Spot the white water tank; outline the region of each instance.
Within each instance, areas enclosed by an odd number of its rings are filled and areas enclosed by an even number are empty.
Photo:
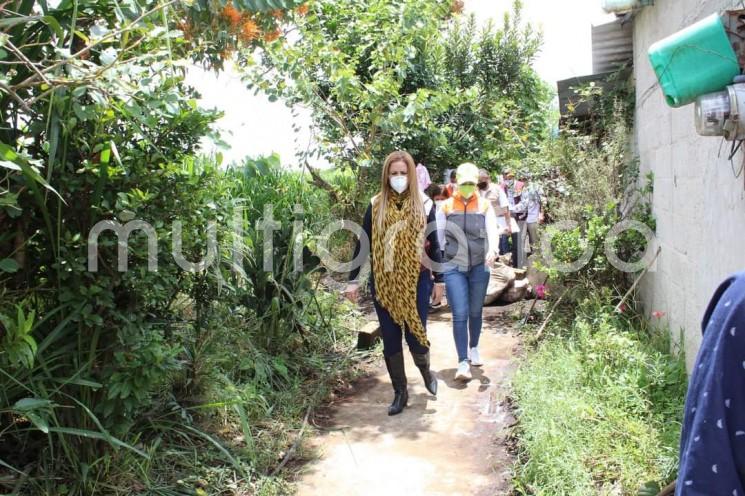
[[[652,0],[601,0],[601,5],[604,11],[608,13],[621,13],[628,12],[641,7],[654,4]]]

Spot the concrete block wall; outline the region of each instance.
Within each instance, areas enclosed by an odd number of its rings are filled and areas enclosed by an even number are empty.
[[[718,284],[731,273],[745,270],[745,182],[743,178],[735,179],[731,164],[727,159],[729,143],[721,144],[721,139],[699,137],[695,130],[693,104],[675,110],[667,106],[646,54],[651,44],[713,13],[737,7],[742,3],[738,0],[656,0],[654,6],[644,8],[634,18],[634,58],[637,99],[635,130],[635,145],[641,161],[642,174],[654,171],[654,213],[657,219],[657,237],[662,250],[654,271],[647,275],[640,286],[646,312],[662,311],[667,313],[663,323],[669,325],[675,342],[684,347],[689,370],[695,358],[701,341],[700,323],[707,304]],[[735,166],[740,167],[745,159],[741,151],[735,158]],[[682,334],[682,343],[677,342]]]

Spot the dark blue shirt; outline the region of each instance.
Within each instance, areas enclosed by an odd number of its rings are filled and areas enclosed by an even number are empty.
[[[702,323],[703,339],[690,380],[686,402],[680,449],[681,459],[675,495],[694,496],[745,496],[745,272],[729,278],[717,290],[707,309]]]

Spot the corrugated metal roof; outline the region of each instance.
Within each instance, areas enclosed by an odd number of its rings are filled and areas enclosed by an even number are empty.
[[[633,27],[631,22],[622,22],[621,18],[609,23],[592,27],[593,65],[593,71],[595,74],[615,71],[620,67],[632,64],[633,58]]]

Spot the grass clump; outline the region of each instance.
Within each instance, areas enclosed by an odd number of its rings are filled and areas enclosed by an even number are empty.
[[[659,486],[672,480],[677,469],[679,434],[687,380],[683,358],[669,354],[668,333],[613,312],[613,307],[596,298],[584,301],[573,320],[566,316],[554,325],[551,333],[526,360],[514,378],[514,395],[518,420],[518,454],[514,485],[519,494],[552,495],[636,495],[644,484]]]

